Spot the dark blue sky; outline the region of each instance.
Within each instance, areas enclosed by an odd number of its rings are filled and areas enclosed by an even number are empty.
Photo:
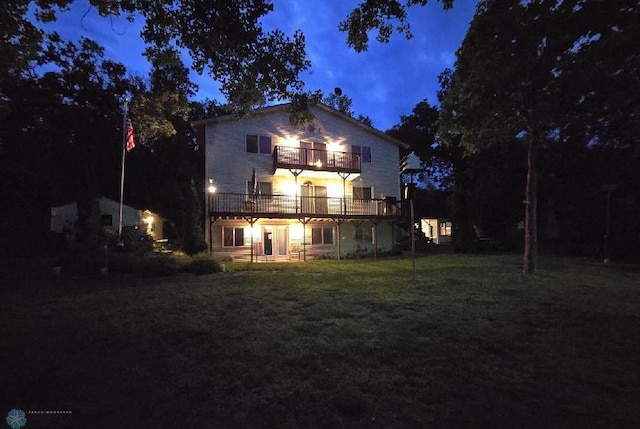
[[[372,37],[368,52],[358,53],[346,46],[346,35],[336,28],[358,2],[354,0],[274,0],[274,12],[264,18],[263,26],[266,30],[278,27],[291,36],[296,29],[301,29],[306,35],[307,55],[312,63],[311,69],[302,76],[308,90],[321,89],[326,95],[339,86],[346,95],[352,98],[354,113],[369,116],[377,129],[385,130],[400,122],[400,115],[409,114],[417,103],[426,98],[433,104],[437,103],[436,94],[439,87],[437,77],[444,68],[453,66],[456,52],[471,21],[477,0],[456,0],[453,10],[443,11],[439,2],[431,0],[427,7],[412,7],[409,11],[409,19],[414,37],[410,41],[395,33],[389,44],[380,44]],[[92,38],[105,47],[107,57],[126,65],[129,73],[145,76],[150,68],[141,54],[145,47],[139,37],[142,20],[130,23],[123,18],[103,19],[83,0],[75,2],[72,11],[60,15],[58,21],[51,25],[65,38],[76,40],[81,36]],[[194,74],[193,79],[200,87],[198,99],[210,98],[224,101],[217,89],[219,85],[206,75],[198,76]]]

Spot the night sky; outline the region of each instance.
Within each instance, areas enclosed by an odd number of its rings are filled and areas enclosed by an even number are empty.
[[[403,35],[394,34],[389,44],[380,44],[372,34],[368,52],[357,53],[346,45],[346,34],[339,31],[337,26],[358,2],[335,0],[320,2],[316,0],[276,0],[274,11],[265,17],[263,23],[264,29],[280,28],[290,37],[296,29],[301,29],[306,36],[307,54],[312,63],[310,70],[302,75],[307,90],[321,89],[326,95],[338,87],[353,100],[354,113],[369,116],[377,129],[385,130],[400,122],[400,115],[409,114],[417,103],[426,98],[432,104],[437,104],[438,76],[446,67],[454,67],[455,53],[462,40],[473,16],[476,0],[456,0],[453,10],[443,11],[440,3],[431,0],[427,7],[413,7],[409,9],[409,20],[414,38],[407,41]],[[124,17],[102,18],[84,1],[76,1],[71,11],[61,14],[56,22],[46,27],[55,29],[66,39],[76,41],[82,36],[97,40],[106,50],[106,56],[125,65],[130,74],[145,76],[150,68],[142,54],[144,46],[138,35],[143,24],[141,19],[130,24]],[[208,98],[224,102],[216,82],[206,75],[199,76],[194,73],[192,79],[199,85],[198,100]],[[184,61],[189,64],[189,58],[185,55]]]

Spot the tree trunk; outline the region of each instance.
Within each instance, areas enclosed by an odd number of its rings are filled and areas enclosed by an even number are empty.
[[[524,201],[526,209],[525,216],[525,245],[523,263],[523,274],[531,274],[535,272],[537,260],[537,166],[536,162],[537,148],[534,135],[528,134],[527,180],[526,183],[525,201]]]

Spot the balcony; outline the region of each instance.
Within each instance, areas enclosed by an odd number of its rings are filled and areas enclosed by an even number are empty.
[[[273,166],[274,174],[277,169],[323,171],[327,172],[348,173],[361,173],[361,160],[359,154],[343,152],[293,147],[283,146],[275,146],[273,153]]]
[[[400,211],[395,199],[363,199],[320,197],[274,195],[256,195],[222,193],[209,195],[209,216],[247,216],[275,218],[313,217],[346,218],[363,218],[400,216]]]

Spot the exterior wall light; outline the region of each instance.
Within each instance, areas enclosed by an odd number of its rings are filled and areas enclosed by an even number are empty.
[[[209,180],[209,184],[207,189],[210,194],[212,194],[216,192],[217,191],[217,187],[213,184],[213,180],[211,177]]]

